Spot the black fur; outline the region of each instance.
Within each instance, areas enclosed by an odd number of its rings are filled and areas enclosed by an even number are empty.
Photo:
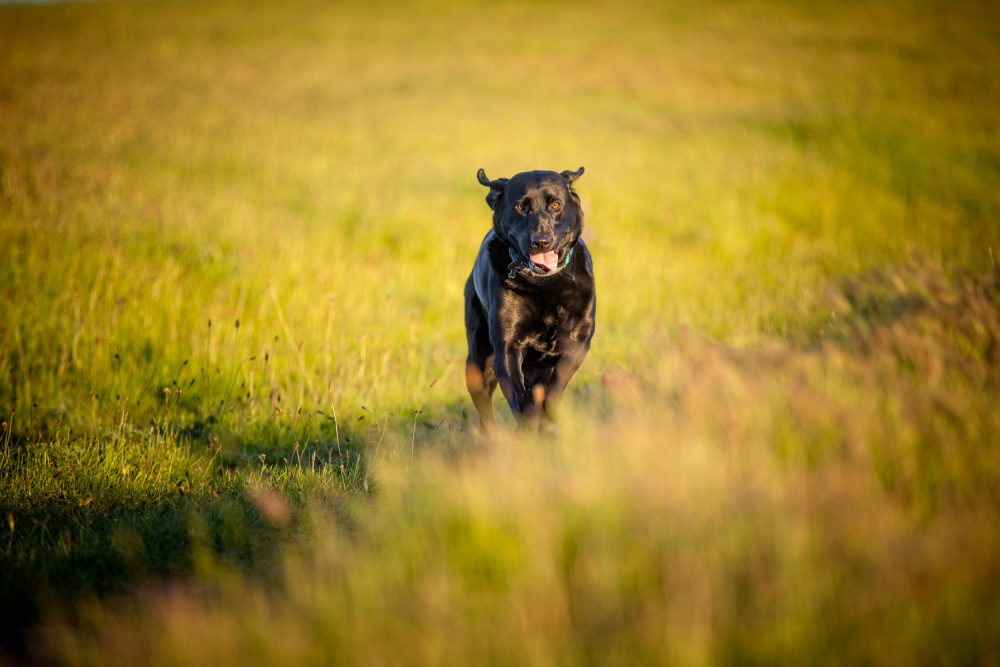
[[[490,188],[486,201],[493,211],[493,227],[484,239],[465,287],[465,319],[469,348],[465,380],[485,431],[493,424],[491,398],[497,383],[515,415],[534,422],[541,414],[551,418],[554,407],[587,354],[594,333],[596,306],[593,268],[589,251],[580,237],[584,216],[572,184],[584,173],[583,166],[575,172],[532,171],[520,173],[508,179],[489,180],[481,168],[477,175],[480,183]],[[551,272],[528,261],[533,253],[556,251],[560,268]]]

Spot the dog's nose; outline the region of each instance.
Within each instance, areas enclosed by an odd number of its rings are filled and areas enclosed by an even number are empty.
[[[531,234],[531,246],[533,251],[540,252],[545,252],[551,250],[554,244],[554,239],[551,234]]]

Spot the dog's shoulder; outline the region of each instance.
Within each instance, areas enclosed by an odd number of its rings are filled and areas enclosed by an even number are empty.
[[[588,248],[583,239],[579,238],[576,244],[581,254],[581,258],[583,261],[583,267],[587,274],[593,279],[594,275],[593,260]]]
[[[493,294],[502,287],[506,275],[509,262],[507,245],[496,233],[494,229],[490,229],[483,239],[473,267],[471,279],[478,297],[488,311],[493,307]]]
[[[476,269],[481,270],[488,270],[499,275],[506,275],[510,260],[508,246],[506,242],[491,228],[483,239],[476,262]]]

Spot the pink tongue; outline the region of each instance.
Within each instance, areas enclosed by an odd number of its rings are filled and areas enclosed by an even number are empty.
[[[556,270],[558,262],[558,256],[556,252],[545,252],[531,255],[529,259],[533,263],[540,266],[545,266],[550,271]]]

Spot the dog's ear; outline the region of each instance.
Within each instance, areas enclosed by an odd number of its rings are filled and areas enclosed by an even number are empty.
[[[582,165],[577,171],[571,171],[567,170],[560,173],[567,181],[570,186],[581,176],[584,174],[585,170]]]
[[[509,180],[508,178],[502,178],[491,181],[486,175],[484,169],[480,168],[477,173],[477,178],[480,184],[490,188],[490,191],[486,198],[487,203],[492,210],[495,206],[496,202],[502,194],[505,187]]]

